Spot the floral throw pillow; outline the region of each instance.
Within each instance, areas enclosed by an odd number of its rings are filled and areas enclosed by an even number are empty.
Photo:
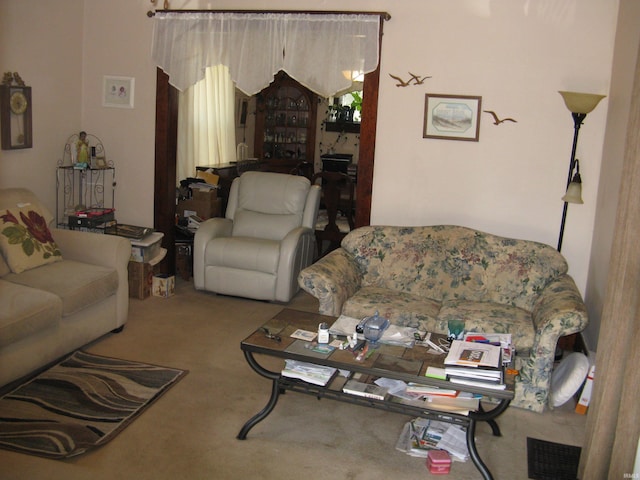
[[[62,260],[61,252],[54,240],[42,214],[30,204],[26,206],[0,212],[0,249],[12,272],[19,273],[45,264]]]

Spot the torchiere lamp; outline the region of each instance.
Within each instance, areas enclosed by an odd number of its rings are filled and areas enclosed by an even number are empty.
[[[575,157],[579,130],[581,125],[587,114],[594,110],[598,103],[606,96],[602,95],[564,91],[560,91],[566,106],[572,114],[574,122],[574,136],[567,182],[567,189],[565,194],[562,199],[564,203],[561,223],[557,251],[561,250],[568,206],[568,203],[582,203],[581,192],[581,178],[579,172],[579,162]],[[574,170],[577,172],[573,175]]]

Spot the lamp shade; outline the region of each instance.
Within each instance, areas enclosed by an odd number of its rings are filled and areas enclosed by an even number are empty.
[[[606,97],[605,95],[592,94],[575,92],[559,91],[563,98],[566,106],[573,113],[587,114],[594,110],[595,108],[602,99]]]
[[[562,198],[563,202],[578,204],[582,204],[584,203],[581,196],[581,181],[580,174],[577,173],[572,180],[567,188],[566,194]]]

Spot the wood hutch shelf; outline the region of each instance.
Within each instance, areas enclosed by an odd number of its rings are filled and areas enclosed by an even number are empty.
[[[279,72],[272,83],[257,95],[257,105],[254,149],[256,157],[264,162],[266,170],[284,173],[289,173],[300,162],[304,161],[313,163],[315,150],[316,115],[318,99],[316,95],[283,72]]]

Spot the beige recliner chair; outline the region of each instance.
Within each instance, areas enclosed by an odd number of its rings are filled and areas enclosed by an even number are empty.
[[[320,187],[310,185],[310,181],[305,177],[276,173],[250,171],[235,179],[231,187],[225,218],[213,218],[201,223],[194,238],[194,284],[196,289],[261,300],[288,302],[299,289],[297,277],[301,270],[311,264],[314,257],[315,241],[314,229],[320,200]]]

